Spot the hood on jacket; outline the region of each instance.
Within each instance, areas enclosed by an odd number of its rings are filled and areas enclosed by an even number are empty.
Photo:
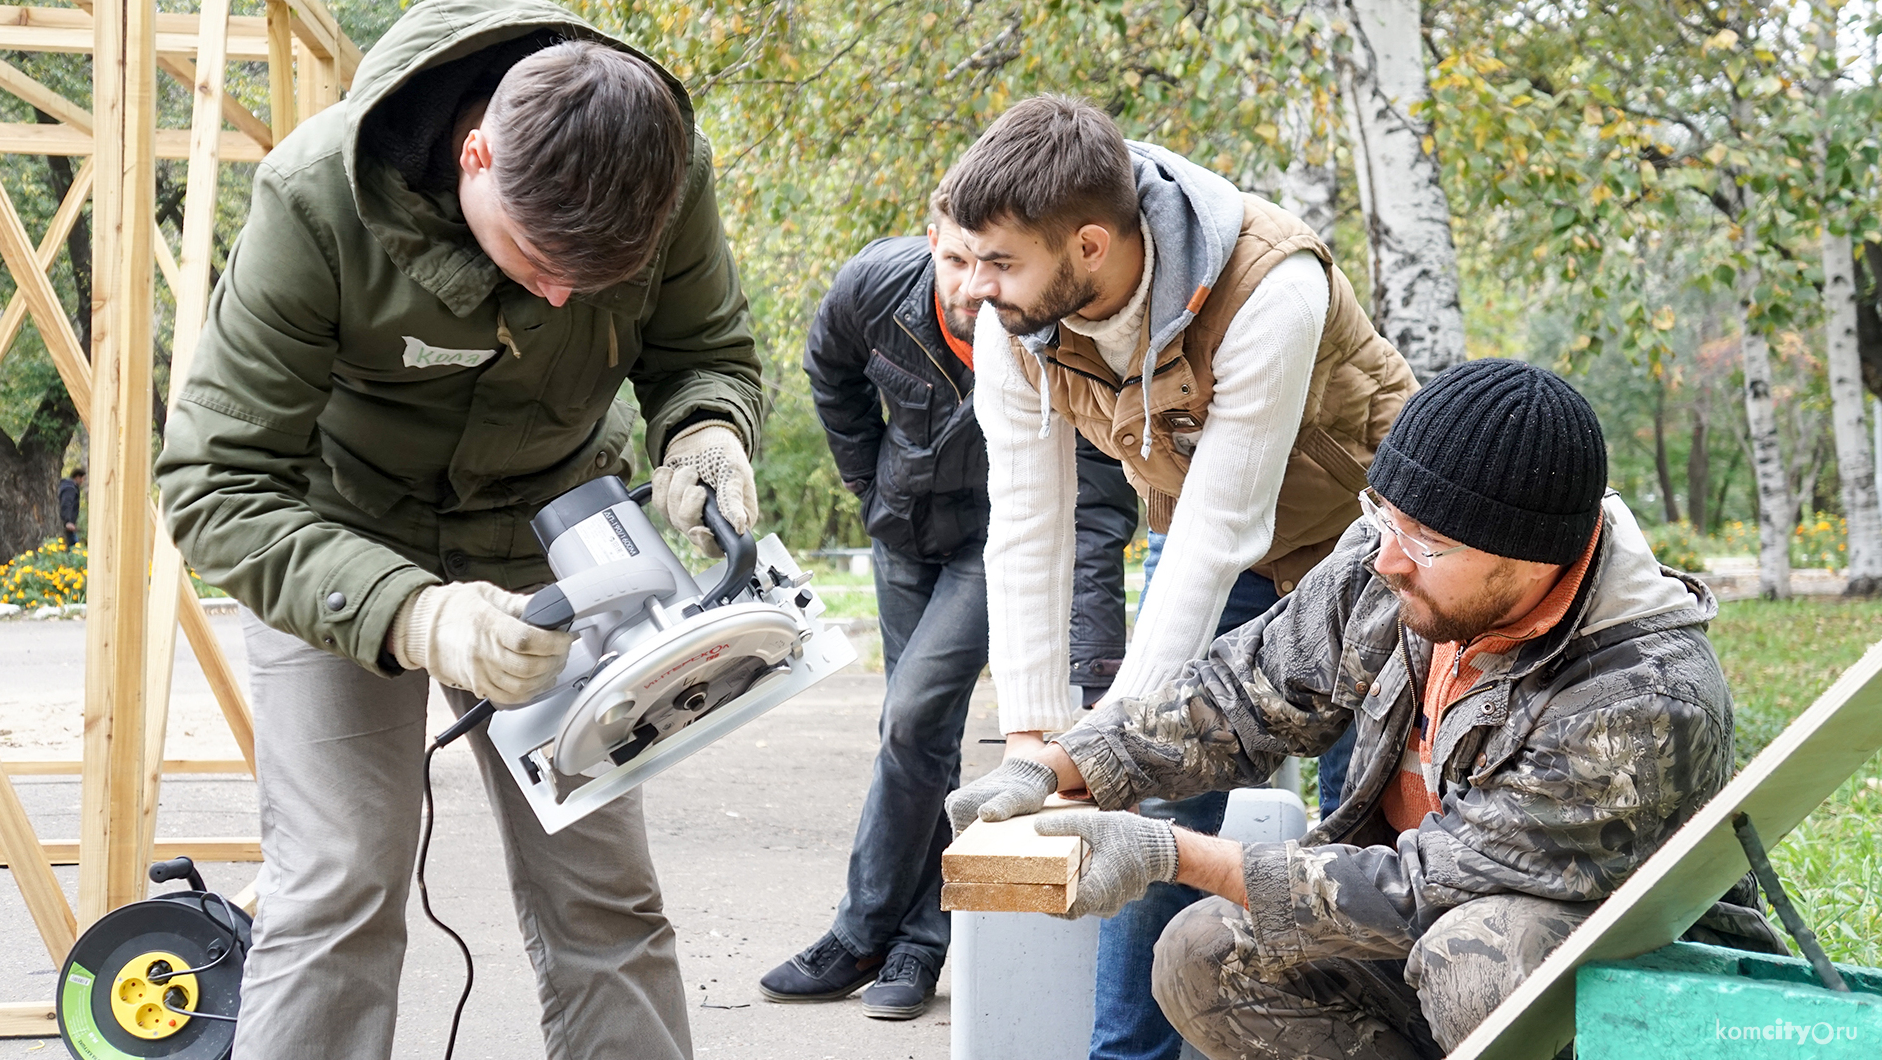
[[[1694,621],[1707,621],[1716,607],[1709,591],[1700,585],[1697,590],[1705,595],[1695,598],[1695,588],[1669,568],[1664,567],[1655,556],[1630,509],[1618,494],[1609,492],[1603,500],[1607,549],[1592,598],[1577,630],[1577,636],[1588,636],[1625,623],[1639,623],[1690,608],[1695,611]]]
[[[566,10],[542,0],[423,0],[404,14],[365,56],[348,97],[342,156],[360,218],[396,265],[462,317],[470,313],[488,297],[503,275],[476,242],[462,218],[455,192],[455,151],[440,152],[437,142],[450,132],[462,103],[491,91],[509,67],[540,48],[568,40],[589,40],[631,54],[649,63],[671,88],[687,131],[687,158],[693,157],[694,109],[681,82],[651,58],[607,35]],[[588,300],[606,304],[605,292]]]
[[[1144,354],[1143,379],[1152,378],[1158,353],[1193,321],[1208,288],[1212,287],[1226,264],[1241,231],[1245,213],[1242,193],[1230,181],[1166,148],[1127,139],[1142,214],[1157,251],[1148,300],[1149,341]],[[1057,324],[1022,338],[1022,343],[1046,368],[1045,349],[1056,338]],[[1049,434],[1050,387],[1042,395],[1041,437]],[[1151,419],[1150,386],[1142,387],[1146,423]],[[1144,430],[1140,456],[1150,455],[1152,431]]]

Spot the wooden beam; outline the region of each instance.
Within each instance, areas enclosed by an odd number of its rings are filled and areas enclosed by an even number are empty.
[[[252,917],[256,914],[258,903],[258,893],[255,881],[251,881],[235,895],[230,897],[231,903],[242,909]]]
[[[206,311],[217,206],[222,97],[227,63],[225,47],[230,0],[201,0],[199,71],[193,89],[192,137],[183,215],[183,268],[172,262],[166,274],[175,302],[168,408],[174,410],[188,375]],[[147,603],[148,650],[145,695],[149,710],[143,768],[145,786],[143,825],[145,836],[154,838],[165,747],[179,604],[179,592],[153,591]],[[152,586],[188,585],[187,572],[177,547],[159,519],[153,529]],[[159,229],[160,262],[169,257]]]
[[[1065,884],[1019,884],[960,882],[944,882],[940,898],[941,909],[948,911],[1025,912],[1064,914],[1076,900],[1078,880],[1075,876]]]
[[[11,869],[25,904],[54,965],[62,965],[76,937],[76,920],[62,888],[52,871],[52,862],[44,855],[31,823],[9,779],[0,773],[0,856]]]
[[[69,126],[20,123],[0,123],[0,153],[75,156],[91,155],[95,151],[93,138]],[[266,155],[267,148],[239,132],[220,132],[220,153],[225,162],[258,162]],[[162,159],[186,159],[189,154],[190,129],[161,129],[154,132],[156,157]]]
[[[53,217],[35,252],[33,260],[42,274],[48,271],[82,212],[91,191],[94,168],[89,158],[75,174],[72,186]],[[9,352],[26,318],[28,303],[23,287],[16,283],[16,288],[0,318],[0,360]],[[81,413],[88,414],[89,410],[81,406]]]
[[[76,759],[0,759],[0,773],[12,777],[37,776],[77,776],[83,773],[83,761]],[[251,771],[244,759],[165,759],[162,764],[165,775],[206,775],[247,774]]]
[[[291,0],[290,19],[295,36],[307,45],[317,58],[331,63],[335,66],[336,83],[349,86],[364,55],[346,35],[335,17],[321,0]]]
[[[250,837],[181,837],[154,839],[152,860],[165,860],[180,856],[188,856],[199,862],[260,862],[262,858],[259,838]],[[79,864],[80,842],[75,840],[46,840],[39,842],[45,860],[52,865],[66,866]],[[5,862],[0,862],[0,867],[6,867]]]
[[[1077,836],[1040,836],[1033,827],[1040,815],[1033,814],[998,822],[974,821],[942,854],[943,880],[948,883],[977,883],[1063,885],[1078,875],[1085,843]]]
[[[0,1002],[0,1038],[50,1038],[58,1035],[55,1009],[51,1003],[28,1002]]]
[[[222,118],[265,150],[273,147],[273,134],[269,126],[225,90],[221,95]],[[159,54],[158,65],[174,79],[193,90],[197,80],[196,65],[189,58]],[[160,143],[159,158],[163,149]]]
[[[39,262],[37,250],[33,247],[10,197],[0,187],[0,255],[34,319],[43,340],[75,406],[89,426],[94,411],[92,407],[92,369],[80,346],[64,308]],[[68,196],[68,206],[83,184],[76,178],[72,194]],[[92,168],[89,164],[79,172],[88,179]]]
[[[86,927],[111,910],[144,897],[150,848],[142,829],[144,789],[146,614],[152,529],[149,515],[152,409],[152,238],[155,209],[155,5],[147,0],[95,0],[94,64],[95,155],[100,175],[94,194],[93,371],[85,719],[85,771],[81,786],[79,922]]]
[[[79,54],[92,54],[95,44],[95,23],[92,15],[78,8],[28,7],[0,5],[0,49]],[[191,56],[199,50],[197,15],[164,13],[156,16],[156,48],[160,52]],[[268,58],[267,30],[264,18],[251,16],[230,19],[229,56],[234,61],[262,61]]]
[[[286,0],[266,0],[265,6],[268,29],[268,50],[271,126],[277,143],[287,136],[297,124],[293,59],[293,35],[291,10]]]
[[[1882,747],[1882,643],[1856,663],[1648,859],[1453,1052],[1450,1060],[1547,1060],[1574,1036],[1575,970],[1586,962],[1627,959],[1676,941],[1748,868],[1731,823],[1740,812],[1747,814],[1767,848],[1773,848]]]
[[[241,753],[250,775],[255,775],[254,729],[253,716],[241,684],[209,623],[208,616],[185,573],[178,581],[181,624]],[[151,515],[154,526],[158,521],[153,505]]]
[[[174,295],[179,288],[181,281],[177,260],[167,242],[167,238],[161,227],[161,223],[153,219],[152,248],[158,271]]]
[[[9,63],[0,60],[0,87],[51,117],[88,135],[92,134],[93,126],[90,111],[65,97]]]

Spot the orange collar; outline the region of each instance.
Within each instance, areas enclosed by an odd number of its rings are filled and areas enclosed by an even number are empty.
[[[935,309],[941,333],[948,346],[955,356],[971,370],[974,368],[974,350],[971,342],[964,342],[956,338],[948,328],[944,310],[937,287],[935,294]]]

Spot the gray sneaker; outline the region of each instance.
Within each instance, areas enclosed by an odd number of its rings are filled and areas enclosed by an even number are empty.
[[[891,954],[874,982],[863,990],[861,997],[864,1014],[873,1018],[893,1020],[915,1019],[925,1012],[935,992],[937,976],[912,954],[907,952],[896,952]]]

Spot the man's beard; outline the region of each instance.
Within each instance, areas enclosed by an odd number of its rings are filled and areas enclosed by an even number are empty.
[[[1467,642],[1503,624],[1506,616],[1526,591],[1510,577],[1511,567],[1507,562],[1498,566],[1485,580],[1478,596],[1442,608],[1421,588],[1412,584],[1402,575],[1379,572],[1381,577],[1401,600],[1400,619],[1407,628],[1432,643]],[[1427,614],[1415,616],[1405,604],[1415,599]]]
[[[1081,277],[1075,267],[1071,256],[1061,257],[1057,274],[1034,306],[1023,309],[1007,303],[992,301],[1004,329],[1011,335],[1029,335],[1043,330],[1095,301],[1099,294],[1095,278],[1087,274]]]
[[[945,329],[953,338],[961,342],[971,343],[974,339],[976,319],[980,308],[980,301],[958,296],[954,300],[942,299],[942,322]]]

